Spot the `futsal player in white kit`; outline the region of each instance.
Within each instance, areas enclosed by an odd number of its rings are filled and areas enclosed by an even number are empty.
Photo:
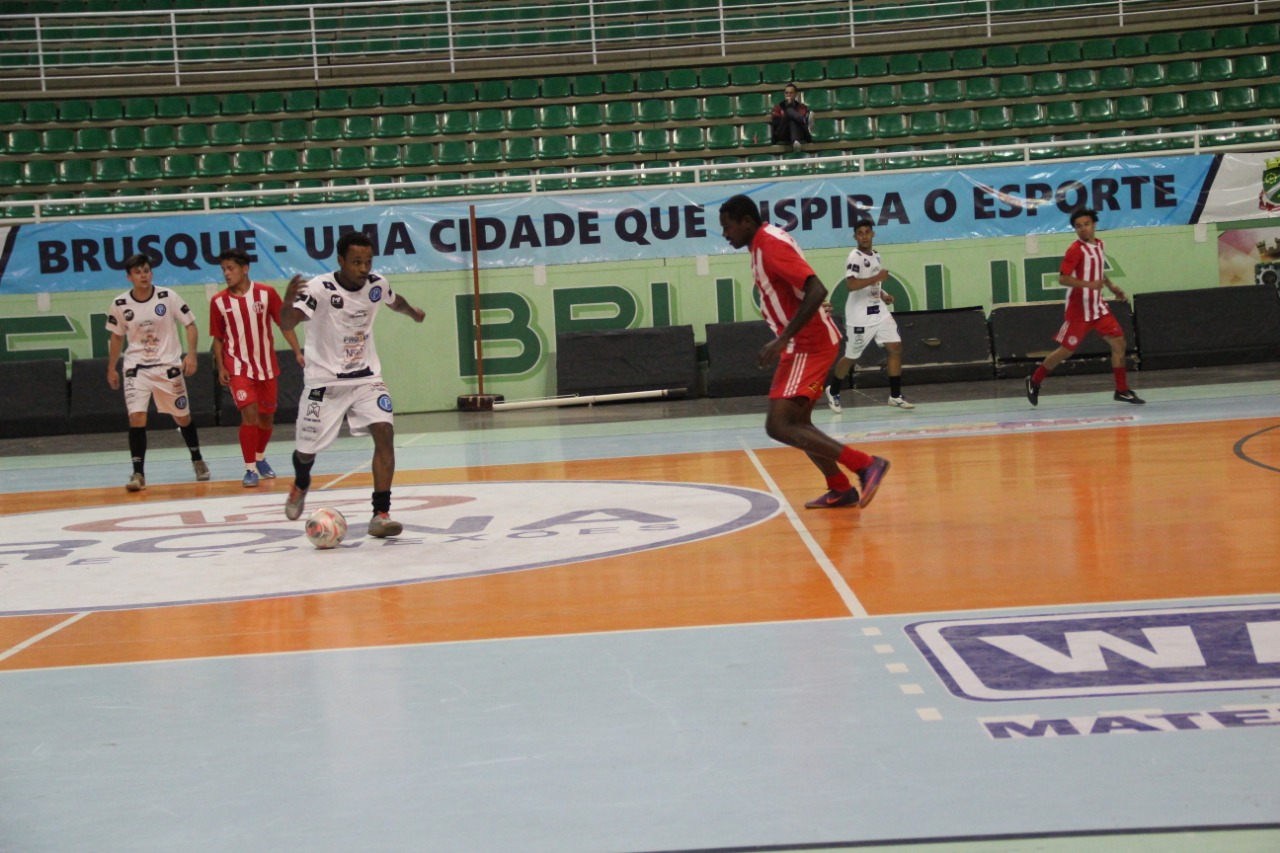
[[[123,385],[116,365],[125,341],[123,387],[129,421],[129,442],[133,472],[126,485],[127,491],[138,492],[146,488],[144,467],[147,444],[147,420],[150,401],[154,398],[158,412],[173,416],[190,453],[197,482],[210,480],[210,471],[200,452],[197,428],[192,421],[185,378],[196,373],[198,331],[190,309],[180,295],[171,289],[154,287],[151,263],[147,255],[139,253],[126,258],[125,269],[132,288],[115,297],[107,316],[107,329],[110,333],[106,377],[111,388],[118,390]],[[186,339],[185,356],[177,328],[180,323],[184,327]]]
[[[881,288],[889,274],[882,266],[879,253],[873,249],[874,227],[870,219],[855,221],[854,234],[857,245],[850,253],[846,262],[847,299],[844,313],[847,338],[845,353],[835,365],[829,378],[826,396],[829,408],[839,414],[842,410],[840,395],[844,382],[856,360],[873,340],[887,353],[886,372],[890,381],[889,406],[907,410],[916,408],[903,397],[901,388],[902,348],[898,325],[887,307],[893,303],[893,296]]]
[[[293,521],[302,515],[316,454],[334,442],[344,417],[352,435],[371,435],[374,441],[372,515],[368,528],[369,535],[381,538],[401,534],[403,525],[389,518],[391,488],[395,466],[392,398],[382,379],[373,336],[375,317],[382,306],[422,323],[426,314],[392,291],[386,279],[372,273],[373,245],[361,232],[348,232],[337,243],[338,270],[305,280],[297,276],[290,282],[284,300],[287,307],[281,312],[280,329],[290,331],[300,322],[310,322],[305,343],[304,387],[296,425],[296,448],[293,454],[295,478],[285,505],[285,516]]]

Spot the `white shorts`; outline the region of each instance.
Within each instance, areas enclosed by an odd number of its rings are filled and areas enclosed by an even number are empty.
[[[123,377],[123,388],[128,414],[147,413],[150,400],[155,399],[157,411],[179,418],[191,416],[189,398],[181,366],[157,366],[125,369]]]
[[[380,380],[370,382],[320,387],[305,387],[300,401],[296,427],[296,449],[303,454],[315,454],[325,449],[335,440],[345,417],[351,436],[368,435],[371,423],[393,423],[393,407],[387,386]]]
[[[902,342],[896,321],[893,316],[887,314],[875,326],[846,326],[847,340],[845,351],[845,357],[851,360],[857,360],[872,340],[878,344]]]

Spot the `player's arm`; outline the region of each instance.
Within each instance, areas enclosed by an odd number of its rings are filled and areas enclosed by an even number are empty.
[[[774,362],[789,343],[821,308],[828,294],[827,288],[815,274],[811,274],[806,280],[803,287],[803,298],[796,312],[778,336],[763,347],[759,356],[759,362],[762,367]]]
[[[285,304],[280,313],[279,324],[282,333],[288,334],[300,323],[305,322],[309,319],[308,315],[294,306],[308,279],[300,274],[294,276],[288,284],[284,298]]]
[[[124,336],[113,332],[110,336],[107,361],[106,375],[109,386],[114,390],[118,390],[120,386],[120,377],[116,366],[121,353]]]
[[[863,289],[883,282],[888,278],[889,274],[888,269],[882,269],[874,275],[863,278],[852,276],[846,276],[846,286],[850,291]]]
[[[1083,252],[1079,249],[1079,243],[1074,243],[1067,251],[1062,262],[1058,279],[1059,285],[1065,287],[1101,290],[1107,279],[1091,282],[1080,279],[1071,274],[1079,267]]]
[[[422,323],[425,318],[425,312],[421,309],[411,305],[397,292],[394,301],[390,302],[387,307],[396,312],[412,318],[416,323]]]
[[[212,355],[219,383],[224,386],[229,386],[230,375],[224,363],[223,341],[215,336],[212,342]]]
[[[305,366],[305,357],[296,332],[292,329],[287,329],[281,328],[282,335],[289,344],[294,354],[295,359],[299,366]]]
[[[183,357],[183,368],[185,376],[191,376],[195,374],[197,370],[197,362],[198,330],[194,321],[185,325],[185,330],[187,341],[186,353]]]

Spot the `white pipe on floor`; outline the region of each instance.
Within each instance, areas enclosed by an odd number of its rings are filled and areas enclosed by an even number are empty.
[[[507,402],[494,402],[493,411],[544,407],[553,407],[577,405],[589,405],[600,402],[683,396],[687,390],[682,388],[583,396],[570,396]]]

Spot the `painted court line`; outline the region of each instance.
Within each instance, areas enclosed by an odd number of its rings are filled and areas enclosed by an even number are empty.
[[[4,661],[57,632],[71,625],[89,615],[88,611],[78,613],[56,625],[20,643],[5,651],[0,653],[0,661]]]
[[[868,613],[855,594],[810,533],[800,520],[797,514],[751,448],[744,444],[743,449],[767,485],[771,493],[777,500],[796,531],[854,617],[868,617]]]

